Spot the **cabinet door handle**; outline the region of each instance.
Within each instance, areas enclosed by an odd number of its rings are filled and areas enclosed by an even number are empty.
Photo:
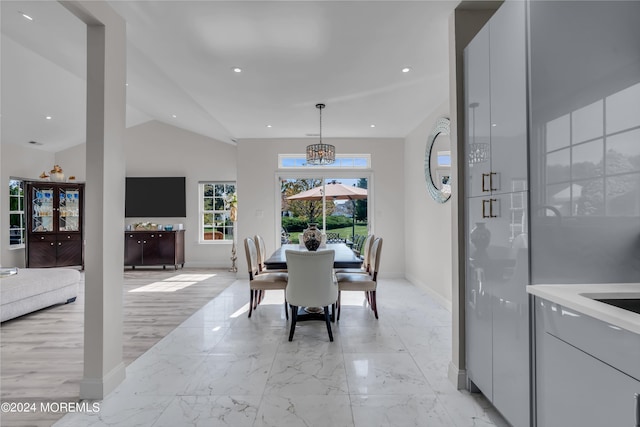
[[[482,176],[482,192],[486,192],[491,191],[485,187],[485,178],[488,176],[490,176],[490,174],[483,173]]]
[[[497,199],[493,198],[494,199],[489,199],[489,216],[490,218],[494,218],[498,216],[496,215],[494,215],[493,212],[493,202],[496,202],[497,204]]]
[[[482,200],[482,218],[486,218],[490,217],[486,215],[486,203],[490,201],[488,200]]]
[[[498,174],[494,172],[492,172],[487,175],[489,175],[490,185],[490,191],[497,191],[497,189],[493,187],[493,176]]]

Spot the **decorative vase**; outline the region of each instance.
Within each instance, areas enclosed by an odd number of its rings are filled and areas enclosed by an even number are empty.
[[[484,222],[477,222],[476,225],[470,233],[470,239],[476,250],[474,256],[479,257],[477,255],[486,254],[486,250],[490,243],[491,233],[489,229],[487,229]]]
[[[50,180],[53,182],[63,182],[65,181],[64,177],[64,173],[60,172],[51,172],[50,175]]]
[[[322,241],[322,232],[317,227],[317,223],[309,223],[308,228],[303,231],[303,242],[306,248],[310,251],[315,251],[319,248]]]

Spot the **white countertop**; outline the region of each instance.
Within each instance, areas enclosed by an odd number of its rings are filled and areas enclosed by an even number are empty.
[[[544,284],[527,286],[528,293],[577,311],[610,324],[635,333],[640,334],[640,314],[613,306],[593,299],[626,299],[631,298],[636,299],[640,298],[640,283],[619,283],[614,284]]]

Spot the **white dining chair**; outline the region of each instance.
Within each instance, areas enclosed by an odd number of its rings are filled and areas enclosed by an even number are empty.
[[[335,254],[334,250],[305,251],[285,250],[288,270],[288,284],[286,290],[286,298],[291,308],[291,323],[289,341],[292,341],[298,317],[298,307],[324,307],[324,320],[325,320],[330,341],[334,341],[331,326],[331,321],[329,307],[334,305],[338,298],[338,287],[333,270]]]
[[[336,274],[341,273],[356,273],[365,274],[369,273],[370,269],[370,261],[371,248],[373,244],[375,237],[373,234],[369,234],[366,238],[364,242],[362,247],[363,253],[362,257],[363,261],[361,268],[344,268],[335,270]]]
[[[339,287],[339,292],[337,306],[337,319],[340,320],[341,304],[341,295],[342,291],[364,291],[366,299],[374,313],[376,319],[378,319],[377,300],[377,283],[380,261],[383,239],[379,237],[375,239],[371,248],[370,258],[371,262],[368,274],[354,273],[336,273]]]
[[[253,310],[255,310],[263,298],[265,290],[286,290],[288,278],[288,274],[284,272],[264,273],[259,274],[258,261],[256,245],[253,239],[249,237],[244,239],[245,250],[247,261],[249,275],[250,293],[250,304],[248,317],[250,318]],[[285,315],[288,320],[286,293],[285,293]]]
[[[268,273],[279,272],[285,272],[288,270],[269,269],[266,267],[265,262],[267,258],[266,245],[263,237],[257,234],[254,237],[254,241],[256,246],[258,262],[259,273],[270,272]]]

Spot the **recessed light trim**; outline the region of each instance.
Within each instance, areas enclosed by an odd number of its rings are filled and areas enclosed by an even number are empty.
[[[411,71],[412,70],[411,67],[405,67],[401,70],[403,73],[407,73]]]
[[[371,128],[375,128],[377,126],[375,124],[371,124],[370,126]]]
[[[174,119],[178,117],[176,116],[178,115],[172,114],[172,118],[174,118]]]
[[[268,128],[272,128],[272,125],[271,124],[267,124],[266,127]]]
[[[45,119],[47,120],[51,120],[52,118],[52,116],[46,116]]]
[[[243,71],[242,68],[238,67],[233,67],[232,70],[236,73],[241,73]]]

